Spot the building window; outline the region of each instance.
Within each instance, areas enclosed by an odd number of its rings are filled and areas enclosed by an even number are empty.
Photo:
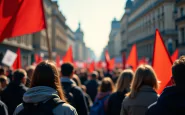
[[[184,28],[181,28],[181,34],[182,42],[184,45],[185,41],[185,37]]]
[[[181,17],[184,16],[184,8],[180,8],[180,13]]]

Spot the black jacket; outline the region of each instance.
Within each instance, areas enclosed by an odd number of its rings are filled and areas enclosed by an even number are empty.
[[[74,86],[70,93],[72,93],[73,97],[74,105],[71,105],[76,109],[78,114],[81,115],[88,115],[88,110],[87,103],[85,97],[85,96],[82,91],[78,86]],[[69,87],[75,83],[71,82],[69,81],[71,80],[65,80],[63,81],[62,79],[62,86],[65,92],[68,92],[65,90],[69,89]]]
[[[124,91],[122,92],[116,92],[110,95],[109,99],[108,100],[108,113],[107,111],[108,115],[120,115],[121,108],[124,97],[125,99],[125,94],[128,92]]]
[[[8,109],[8,111],[9,115],[13,115],[13,113],[16,107],[21,103],[22,103],[23,94],[26,92],[27,88],[27,87],[24,86],[26,85],[15,83],[16,82],[11,82],[7,87],[5,90],[4,89],[1,95],[1,100],[7,105]]]
[[[98,91],[99,84],[97,80],[89,80],[91,81],[87,81],[85,84],[87,90],[86,91],[89,96],[90,96],[92,101],[94,102],[96,96]]]
[[[7,107],[1,100],[0,103],[0,115],[8,115]]]
[[[164,90],[160,97],[158,98],[157,102],[156,102],[150,106],[149,107],[147,112],[146,115],[185,115],[185,88],[178,88],[175,86],[171,86],[173,87],[168,87],[165,89]]]

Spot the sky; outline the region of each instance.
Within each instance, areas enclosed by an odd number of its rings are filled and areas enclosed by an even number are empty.
[[[81,27],[84,33],[84,40],[86,44],[86,46],[91,48],[95,53],[95,55],[99,58],[103,50],[103,48],[107,45],[110,31],[111,29],[111,22],[114,18],[114,17],[120,20],[124,12],[124,8],[126,0],[58,0],[58,4],[60,9],[62,13],[66,18],[67,20],[66,22],[69,27],[75,32],[78,27],[78,23],[81,22]]]

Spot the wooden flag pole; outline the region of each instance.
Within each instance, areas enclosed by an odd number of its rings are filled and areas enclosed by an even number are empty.
[[[46,39],[48,50],[48,59],[51,60],[52,60],[52,54],[51,50],[49,37],[47,28],[45,29],[46,35]]]

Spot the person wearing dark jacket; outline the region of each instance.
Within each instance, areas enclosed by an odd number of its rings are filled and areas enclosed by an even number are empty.
[[[147,115],[184,115],[185,113],[185,56],[181,56],[178,60],[175,61],[172,67],[172,81],[174,82],[174,86],[168,87],[164,89],[158,100],[154,104],[150,105],[146,114]]]
[[[86,93],[90,96],[92,101],[94,102],[96,96],[98,92],[98,88],[100,84],[98,81],[98,74],[95,70],[91,75],[91,80],[87,81],[85,84],[87,91],[86,89]]]
[[[116,89],[117,91],[115,93],[111,94],[108,100],[108,110],[107,108],[108,112],[107,111],[108,115],[120,115],[121,108],[123,99],[124,99],[126,95],[130,90],[130,85],[132,81],[134,74],[132,70],[128,69],[125,70],[121,73],[119,77],[116,85]]]
[[[72,64],[70,63],[64,63],[63,65],[62,63],[61,69],[61,73],[62,77],[61,78],[62,86],[66,95],[66,97],[69,103],[75,108],[76,108],[78,114],[81,115],[88,115],[88,109],[86,100],[83,92],[81,88],[77,86],[75,82],[72,80],[74,72],[74,68]]]
[[[0,115],[8,115],[7,107],[1,100],[0,103]]]
[[[5,88],[1,94],[1,99],[7,106],[8,107],[8,111],[9,115],[12,115],[16,107],[22,102],[23,94],[26,92],[27,88],[25,85],[27,77],[25,76],[27,76],[26,71],[22,69],[19,69],[15,71],[13,75],[13,81]]]

